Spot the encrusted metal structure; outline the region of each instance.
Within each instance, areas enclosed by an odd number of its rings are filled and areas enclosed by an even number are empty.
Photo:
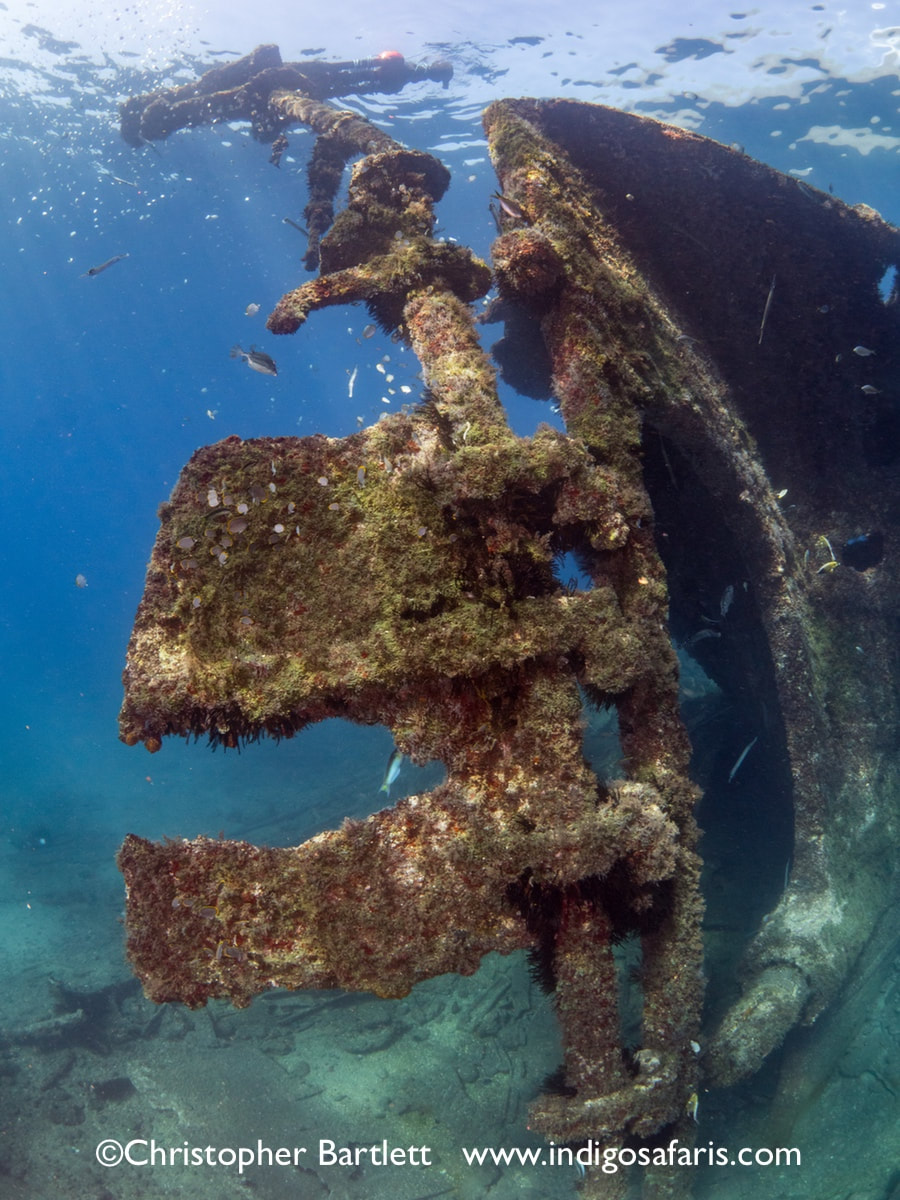
[[[563,102],[501,101],[484,118],[503,197],[493,270],[510,339],[540,337],[567,433],[511,434],[468,305],[491,286],[491,271],[464,248],[435,240],[433,206],[448,183],[444,167],[276,76],[259,75],[257,53],[229,68],[229,88],[174,114],[172,93],[129,102],[123,115],[131,134],[244,115],[264,140],[301,121],[320,135],[311,161],[310,254],[321,274],[282,298],[268,321],[273,333],[294,333],[322,305],[360,301],[420,357],[427,402],[347,438],[230,439],[195,453],[165,506],[128,655],[122,739],[158,750],[164,735],[206,735],[229,746],[260,735],[285,736],[329,715],[388,726],[403,754],[446,764],[445,784],[289,850],[202,839],[157,845],[129,836],[119,855],[128,888],[129,955],[151,998],[197,1005],[221,995],[242,1004],[267,987],[346,987],[394,997],[438,972],[472,973],[486,951],[530,947],[554,981],[565,1052],[565,1087],[534,1102],[531,1124],[559,1142],[652,1135],[663,1128],[689,1142],[698,1084],[702,978],[700,861],[671,633],[697,629],[706,600],[736,579],[742,588],[741,624],[695,644],[710,676],[738,695],[794,801],[796,839],[790,886],[747,952],[745,987],[703,1057],[708,1080],[727,1083],[753,1071],[796,1021],[811,1021],[834,994],[878,912],[888,802],[872,771],[896,769],[878,725],[858,722],[864,705],[895,706],[886,654],[894,570],[889,553],[867,567],[838,566],[831,548],[882,527],[897,489],[878,450],[896,418],[888,397],[898,318],[877,287],[887,266],[900,260],[899,236],[872,212],[856,211],[702,137],[608,109]],[[617,707],[627,779],[598,781],[582,758],[579,696]],[[642,1043],[622,1046],[612,944],[630,934],[642,941]],[[553,557],[574,550],[594,586],[578,592],[558,586]],[[658,1166],[646,1174],[645,1196],[681,1194],[689,1177]],[[348,204],[335,220],[330,206],[343,163],[356,154]],[[586,1195],[621,1195],[622,1178],[587,1178]],[[866,628],[846,637],[848,613],[866,608]]]
[[[795,845],[784,895],[748,948],[743,990],[705,1051],[706,1080],[730,1084],[754,1071],[796,1022],[811,1023],[837,992],[883,908],[890,902],[897,829],[895,727],[897,572],[895,557],[881,551],[896,508],[900,424],[895,386],[900,310],[893,269],[900,263],[900,235],[872,210],[837,200],[698,135],[612,110],[564,102],[512,101],[489,108],[486,121],[503,188],[516,197],[531,227],[514,235],[526,241],[544,230],[572,277],[591,241],[603,266],[584,276],[580,294],[601,340],[600,350],[571,356],[572,342],[560,336],[560,298],[539,318],[559,388],[566,363],[603,362],[610,376],[607,394],[627,394],[644,422],[645,468],[669,575],[672,628],[729,694],[792,807]],[[697,641],[725,587],[736,580],[743,589],[741,621]],[[850,547],[863,543],[872,550],[862,565]],[[560,390],[569,430],[576,427]]]

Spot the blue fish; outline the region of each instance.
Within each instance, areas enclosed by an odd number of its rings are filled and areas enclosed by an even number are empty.
[[[395,748],[392,753],[388,761],[383,782],[379,790],[389,796],[391,786],[398,776],[404,756],[399,750]]]
[[[884,536],[880,531],[876,530],[850,538],[841,548],[840,557],[842,563],[858,571],[864,571],[880,564],[884,556]]]

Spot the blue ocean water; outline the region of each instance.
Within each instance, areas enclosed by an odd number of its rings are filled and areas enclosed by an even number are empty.
[[[260,743],[229,754],[171,740],[153,757],[118,743],[116,727],[125,650],[157,524],[156,512],[194,448],[226,436],[345,435],[420,394],[413,354],[376,331],[362,308],[321,311],[296,337],[275,339],[264,331],[265,316],[283,293],[302,281],[303,239],[283,218],[301,221],[311,136],[298,130],[278,171],[240,123],[184,132],[155,147],[129,148],[117,133],[117,104],[131,93],[178,81],[272,39],[286,57],[352,58],[397,45],[410,59],[448,58],[456,70],[449,88],[422,83],[395,97],[355,97],[346,101],[404,142],[440,156],[454,180],[439,208],[440,230],[486,256],[496,231],[487,204],[495,188],[479,115],[490,99],[527,94],[601,101],[685,125],[900,224],[897,6],[874,4],[851,16],[827,4],[741,13],[713,7],[675,17],[647,5],[643,26],[632,13],[617,40],[614,21],[503,5],[480,24],[464,6],[407,25],[401,12],[361,25],[348,5],[346,45],[337,21],[302,35],[275,5],[261,28],[192,10],[145,9],[140,30],[126,7],[127,52],[110,17],[49,4],[0,10],[11,51],[0,63],[3,204],[0,216],[2,489],[0,648],[4,669],[0,840],[0,1195],[26,1200],[68,1196],[244,1195],[238,1172],[122,1169],[113,1176],[93,1160],[101,1136],[225,1144],[239,1135],[285,1145],[331,1137],[357,1143],[383,1136],[408,1142],[538,1144],[525,1130],[527,1102],[560,1058],[551,1009],[520,962],[490,961],[473,980],[433,981],[396,1005],[357,996],[280,996],[242,1013],[157,1013],[135,990],[123,954],[123,887],[113,856],[127,831],[151,838],[209,834],[289,846],[375,808],[391,741],[388,732],[330,722],[282,744]],[[465,1168],[447,1158],[430,1177],[328,1176],[336,1196],[563,1196],[582,1183],[576,1172]],[[303,1166],[257,1173],[252,1186],[263,1197],[319,1197],[327,1185]],[[819,1167],[791,1179],[791,1196],[851,1195],[845,1169]],[[548,404],[504,392],[513,424],[524,435],[556,417]],[[698,1171],[699,1194],[769,1197],[764,1177],[709,1184]],[[229,352],[255,344],[278,360],[277,379],[251,372]],[[433,786],[441,773],[406,763],[391,798]],[[68,1034],[22,1033],[42,1021],[85,1011]],[[615,760],[614,733],[598,722],[592,730],[597,758]],[[727,1099],[714,1101],[717,1134],[736,1116]],[[93,277],[84,273],[118,254],[128,256]],[[759,865],[767,881],[781,874],[781,862]]]

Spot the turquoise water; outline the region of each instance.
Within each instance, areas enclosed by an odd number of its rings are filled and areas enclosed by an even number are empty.
[[[117,742],[122,664],[162,503],[195,447],[227,436],[346,435],[419,394],[415,357],[379,332],[366,337],[363,308],[325,310],[294,338],[271,338],[263,321],[281,294],[302,281],[302,238],[283,218],[301,219],[310,136],[297,131],[279,171],[243,125],[198,129],[135,151],[117,136],[117,104],[128,95],[192,76],[270,39],[289,57],[353,58],[396,46],[412,59],[448,58],[456,72],[448,88],[421,83],[398,95],[349,101],[402,142],[439,155],[454,177],[439,210],[440,230],[486,256],[496,231],[487,206],[495,186],[478,116],[490,99],[527,94],[599,101],[680,123],[900,224],[896,6],[871,5],[850,16],[828,4],[741,13],[712,6],[673,16],[641,4],[617,18],[502,4],[483,17],[452,6],[432,16],[346,11],[313,17],[301,37],[289,12],[263,5],[259,17],[164,6],[102,14],[49,4],[0,10],[3,203],[0,217],[3,569],[0,880],[0,1196],[12,1198],[206,1196],[320,1197],[567,1196],[582,1182],[577,1170],[465,1166],[459,1146],[540,1144],[527,1132],[527,1105],[561,1057],[551,1006],[518,957],[489,960],[474,979],[435,979],[399,1003],[334,993],[270,995],[247,1011],[153,1009],[132,980],[123,954],[123,887],[113,856],[127,831],[154,839],[202,834],[288,846],[378,808],[390,734],[329,721],[282,745],[260,743],[229,754],[171,740],[155,757]],[[104,1137],[196,1146],[355,1144],[436,1145],[434,1169],[271,1167],[241,1175],[230,1167],[101,1167],[94,1149]],[[764,1173],[725,1178],[696,1171],[697,1195],[840,1197],[886,1200],[897,1186],[895,1145],[874,1148],[880,1166],[853,1190],[857,1133],[831,1163],[808,1164],[774,1192]],[[764,1076],[735,1093],[701,1098],[700,1137],[725,1142],[743,1127],[759,1141],[771,1080]],[[686,712],[709,756],[743,741],[707,683],[687,661]],[[743,861],[760,919],[778,893],[790,838]],[[518,433],[558,419],[548,403],[503,393]],[[256,344],[278,360],[277,379],[254,373],[228,354],[234,344]],[[587,748],[602,769],[615,770],[615,732],[593,717]],[[441,772],[404,764],[391,798],[434,786]],[[896,1105],[897,1061],[881,1071],[885,1105]],[[874,1001],[893,1012],[891,963]],[[881,1063],[891,1025],[866,1032]],[[737,801],[736,840],[755,797]],[[119,254],[128,256],[94,277],[84,273]],[[385,364],[396,389],[385,405]]]

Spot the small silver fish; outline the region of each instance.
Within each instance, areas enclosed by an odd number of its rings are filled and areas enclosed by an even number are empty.
[[[125,253],[116,255],[102,263],[89,269],[80,276],[82,277],[93,277],[103,272],[113,265],[129,257],[129,253]]]
[[[774,295],[776,283],[776,276],[773,274],[763,312],[759,330],[758,345],[762,344],[767,321],[772,303]]]
[[[862,345],[858,345],[853,348],[852,352],[861,357],[866,357],[873,356],[876,352]]]
[[[84,574],[78,573],[75,578],[75,586],[82,589],[88,587],[88,582]]]
[[[749,753],[758,741],[758,735],[751,740],[743,750],[732,767],[728,777],[728,783],[731,783],[745,760]]]
[[[866,384],[867,385],[862,385],[860,390],[866,395],[875,395],[880,394],[880,389],[878,389],[872,385]]]
[[[498,203],[500,208],[505,214],[514,219],[526,221],[527,220],[525,212],[517,202],[505,196],[499,192],[495,192],[494,195]]]
[[[722,636],[719,631],[710,629],[701,629],[684,640],[683,645],[685,649],[689,648],[699,642],[711,638],[719,638]]]
[[[395,748],[388,761],[385,772],[384,779],[379,791],[389,795],[391,786],[398,777],[404,756],[399,750]]]
[[[724,590],[720,602],[720,614],[724,619],[730,609],[734,599],[734,586],[729,584]]]
[[[275,361],[266,353],[258,351],[251,344],[250,351],[244,351],[240,345],[234,345],[229,355],[233,358],[238,358],[247,363],[250,369],[264,375],[277,376],[278,372]]]
[[[255,316],[260,310],[260,305],[257,303],[249,303],[245,309],[245,315],[249,317]]]
[[[804,196],[813,201],[820,204],[825,202],[826,198],[822,193],[806,184],[801,180],[797,179],[797,186]]]

